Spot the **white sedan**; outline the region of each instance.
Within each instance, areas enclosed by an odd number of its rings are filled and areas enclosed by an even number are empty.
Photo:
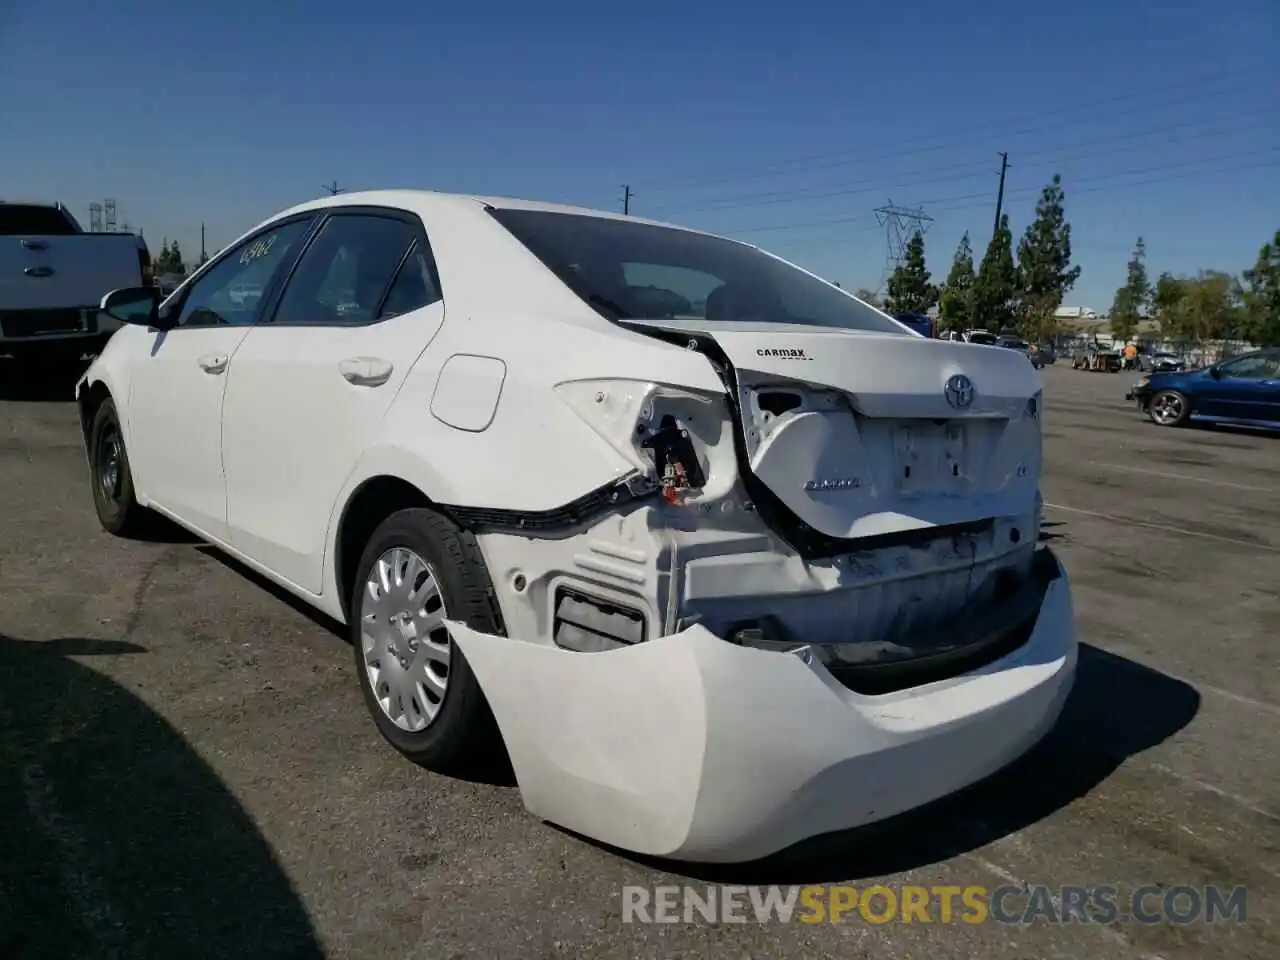
[[[359,685],[380,733],[408,758],[447,771],[505,743],[527,807],[540,817],[631,851],[696,860],[743,862],[807,837],[886,818],[971,784],[1022,754],[1055,723],[1074,678],[1076,651],[1069,586],[1059,562],[1040,545],[1041,379],[1018,353],[924,339],[839,288],[758,248],[708,234],[611,214],[530,202],[399,191],[340,195],[292,208],[253,228],[159,303],[154,287],[111,292],[102,308],[125,323],[77,386],[96,509],[107,531],[134,536],[163,514],[349,626]]]

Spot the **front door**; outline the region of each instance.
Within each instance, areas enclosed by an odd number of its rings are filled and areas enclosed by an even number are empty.
[[[150,350],[137,359],[130,377],[128,444],[132,470],[141,495],[213,540],[226,540],[226,496],[222,459],[221,416],[228,375],[236,354],[260,312],[260,300],[230,296],[232,288],[254,281],[262,290],[292,258],[310,226],[310,217],[267,229],[222,256],[165,307],[166,314],[177,314],[177,325],[168,331],[151,333]]]
[[[1276,357],[1267,351],[1245,355],[1223,363],[1216,368],[1218,376],[1209,380],[1203,390],[1204,401],[1201,405],[1202,411],[1210,416],[1244,420],[1265,421],[1275,418],[1280,411],[1276,409],[1276,392],[1273,381],[1279,374]]]
[[[409,371],[443,323],[444,311],[436,270],[420,220],[407,214],[358,208],[337,211],[323,223],[289,279],[271,316],[252,330],[237,352],[223,411],[223,436],[230,544],[296,587],[319,595],[329,519],[339,493],[380,424]]]

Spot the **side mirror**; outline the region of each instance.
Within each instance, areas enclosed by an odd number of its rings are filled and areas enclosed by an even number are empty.
[[[158,309],[162,299],[160,289],[154,286],[143,286],[113,290],[104,296],[100,304],[100,310],[112,318],[126,324],[145,326],[158,329],[164,329],[158,315]]]
[[[1221,370],[1216,365],[1209,368],[1208,372],[1211,377],[1216,380],[1220,380],[1222,376]]]

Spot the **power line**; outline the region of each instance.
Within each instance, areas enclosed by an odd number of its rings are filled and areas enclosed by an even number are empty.
[[[1053,155],[1030,166],[1040,167],[1150,149],[1155,146],[1221,137],[1225,133],[1244,132],[1235,125],[1242,121],[1269,120],[1274,112],[1253,110],[1233,115],[1206,127],[1199,121],[1154,127],[1141,131],[1076,141],[1070,144],[1051,146],[1019,152],[1020,161]],[[915,187],[923,183],[941,184],[991,175],[988,159],[939,165],[898,172],[905,177],[927,174],[967,171],[971,173],[925,181],[909,181],[887,184],[882,176],[846,181],[842,188],[810,187],[762,193],[742,193],[719,198],[693,206],[676,203],[660,204],[653,211],[677,210],[683,213],[699,212],[849,196]],[[1127,145],[1125,141],[1135,138],[1144,138],[1188,128],[1193,132],[1161,137]],[[1097,148],[1080,151],[1080,146]]]
[[[1275,158],[1232,168],[1207,168],[1211,164],[1270,153],[1280,153],[1280,148],[1272,148],[1200,159],[1192,162],[1113,172],[1104,176],[1067,182],[1063,184],[1068,200],[1077,195],[1109,190],[1121,189],[1203,175],[1219,176],[1224,173],[1275,167],[1280,161],[1280,154]],[[733,234],[799,229],[867,222],[866,214],[812,221],[780,223],[764,226],[731,228]],[[921,201],[920,206],[935,212],[943,212],[989,206],[990,200],[988,191],[957,196]],[[1132,182],[1089,186],[1097,181],[1174,169],[1188,166],[1202,168],[1182,174]],[[1040,195],[1041,187],[1016,188],[1006,194],[1006,199],[1022,199]],[[975,201],[954,208],[947,205],[962,201]]]
[[[967,124],[944,134],[935,133],[904,139],[894,147],[869,154],[858,148],[804,155],[778,161],[756,168],[757,172],[726,176],[696,175],[649,182],[651,189],[694,189],[704,186],[758,179],[792,171],[784,168],[799,165],[807,169],[842,166],[870,159],[902,156],[904,146],[933,143],[909,152],[918,153],[955,148],[954,136],[972,135],[974,126]],[[991,137],[1006,137],[1016,134],[1040,132],[1047,129],[1060,130],[1062,122],[1047,124],[1040,122],[1047,118],[1084,111],[1089,114],[1088,120],[1097,116],[1097,108],[1138,99],[1133,93],[1116,96],[1010,118],[983,125],[983,131]],[[1241,69],[1207,74],[1163,86],[1159,92],[1164,94],[1187,88],[1200,88],[1208,81],[1251,76],[1250,70]],[[1186,108],[1186,98],[1182,97],[1155,105],[1148,103],[1137,104],[1126,110],[1109,113],[1112,118],[1150,112],[1167,107]],[[1210,92],[1200,99],[1205,99],[1238,94],[1238,88],[1226,88]],[[1031,125],[1019,128],[1006,128],[1001,125],[1018,123],[1034,121]],[[836,160],[832,163],[820,164],[813,161]],[[983,142],[969,139],[970,143]]]

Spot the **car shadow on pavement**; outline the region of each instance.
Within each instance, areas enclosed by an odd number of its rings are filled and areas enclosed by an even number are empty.
[[[202,544],[196,549],[274,597],[321,628],[333,634],[349,646],[351,639],[346,626],[316,609],[273,582],[212,545]],[[504,747],[494,755],[469,761],[449,771],[450,778],[476,783],[504,787],[516,787],[515,773]]]
[[[0,635],[0,906],[0,956],[18,958],[223,956],[317,958],[324,955],[303,903],[254,822],[215,773],[175,729],[126,688],[72,658],[146,653],[129,642],[78,638],[33,642]]]
[[[1057,726],[1038,745],[1011,765],[967,789],[922,808],[873,825],[809,839],[766,859],[735,865],[689,864],[610,851],[655,869],[704,882],[761,885],[815,884],[854,881],[912,870],[971,852],[1034,824],[1084,796],[1109,777],[1126,759],[1156,746],[1187,726],[1199,711],[1200,695],[1191,685],[1091,645],[1081,644],[1076,683]]]

